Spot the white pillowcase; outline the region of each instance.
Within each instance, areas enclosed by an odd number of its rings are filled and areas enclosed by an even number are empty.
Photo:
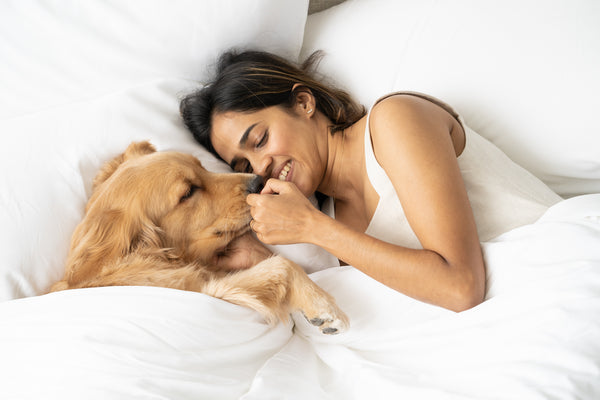
[[[0,96],[0,118],[36,111],[40,108],[88,98],[113,91],[140,82],[163,77],[206,80],[207,66],[225,49],[235,46],[249,46],[271,51],[295,59],[301,47],[308,0],[293,1],[257,0],[249,1],[227,0],[125,0],[64,1],[60,0],[9,0],[0,2],[0,49],[2,56],[0,71],[3,92]]]
[[[0,50],[3,54],[0,72],[2,87],[0,94],[0,129],[3,139],[0,161],[0,301],[44,293],[53,282],[61,278],[72,232],[83,216],[84,206],[91,193],[91,182],[102,163],[121,153],[131,141],[149,140],[160,150],[178,150],[195,154],[208,169],[230,171],[225,164],[217,160],[194,141],[179,118],[179,99],[208,78],[207,73],[219,54],[230,47],[261,48],[295,60],[299,56],[309,1],[254,0],[246,2],[230,0],[178,1],[165,0],[64,2],[60,1],[18,1],[0,3]],[[304,252],[305,245],[285,246],[276,250],[306,266],[329,263],[329,256],[322,251]]]
[[[497,145],[515,161],[529,170],[563,196],[600,192],[600,126],[596,121],[600,103],[600,23],[600,3],[593,0],[557,0],[541,2],[533,0],[512,0],[500,2],[484,2],[473,0],[442,2],[431,0],[348,0],[340,5],[308,17],[301,59],[318,49],[326,51],[320,70],[352,93],[368,107],[381,95],[397,90],[411,90],[427,93],[446,101],[462,114],[467,124]]]

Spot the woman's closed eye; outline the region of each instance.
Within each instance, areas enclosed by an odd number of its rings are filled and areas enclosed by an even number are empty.
[[[253,173],[253,167],[247,159],[236,159],[229,165],[232,165],[232,169],[236,172],[245,173]],[[264,131],[262,136],[255,141],[254,145],[254,149],[259,149],[265,146],[267,142],[269,137],[269,133],[268,129]]]
[[[247,159],[241,159],[236,162],[233,170],[236,172],[248,173],[252,173],[253,171],[252,165],[250,163]],[[261,148],[265,146],[268,140],[269,136],[269,131],[265,130],[262,136],[258,139],[254,145],[254,148],[257,149]]]
[[[259,139],[255,145],[255,148],[260,148],[264,146],[267,142],[268,141],[269,133],[268,128],[263,134],[261,138]]]

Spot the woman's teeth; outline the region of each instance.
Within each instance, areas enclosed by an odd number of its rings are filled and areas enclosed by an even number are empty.
[[[285,181],[289,172],[291,168],[291,162],[290,160],[284,167],[279,175],[278,179],[280,180]]]

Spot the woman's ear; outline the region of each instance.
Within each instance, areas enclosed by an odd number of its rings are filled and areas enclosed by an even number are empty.
[[[295,104],[295,108],[299,115],[305,115],[309,117],[313,116],[316,110],[316,101],[310,89],[307,87],[299,83],[295,83],[292,89],[292,93],[295,97],[294,96]]]

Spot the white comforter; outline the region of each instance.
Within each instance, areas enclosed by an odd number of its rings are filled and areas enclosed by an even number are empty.
[[[0,399],[348,399],[600,399],[600,195],[587,195],[564,201],[551,208],[539,222],[513,230],[483,245],[488,272],[488,292],[486,301],[474,309],[458,314],[414,301],[379,284],[351,267],[328,269],[310,276],[333,295],[351,318],[351,330],[338,336],[324,336],[299,318],[286,325],[266,326],[254,312],[201,294],[160,288],[120,287],[75,290],[0,303]]]

